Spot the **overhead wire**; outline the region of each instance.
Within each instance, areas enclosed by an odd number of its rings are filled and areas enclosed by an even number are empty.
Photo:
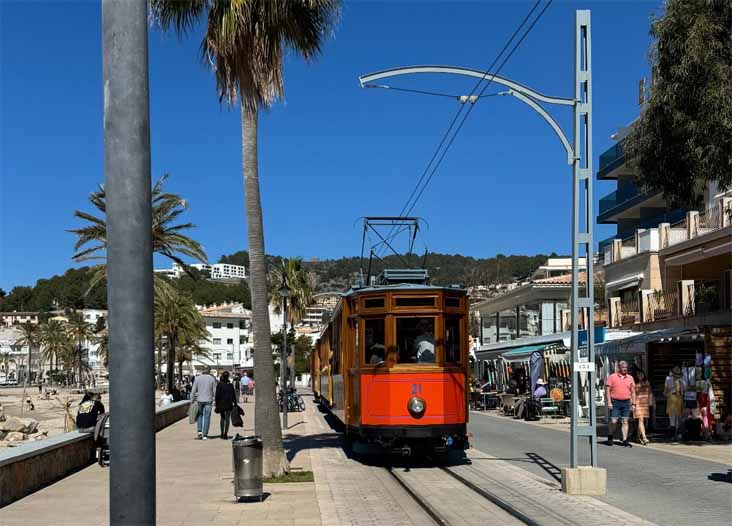
[[[400,212],[399,216],[405,215],[405,210],[412,210],[416,201],[410,208],[410,203],[418,191],[431,167],[441,150],[457,121],[464,109],[465,104],[461,104],[451,121],[434,152],[421,175],[418,181]],[[471,97],[489,74],[491,70],[508,48],[540,4],[542,0],[537,0],[534,4],[490,65],[485,71],[483,75],[475,84],[466,98],[469,101]],[[393,238],[397,234],[393,234],[393,228],[387,236],[387,239]],[[470,113],[470,108],[466,115]],[[484,89],[481,94],[485,91]]]
[[[447,152],[451,146],[474,107],[474,104],[471,105],[442,153],[437,163],[432,170],[431,175],[426,179],[422,188],[409,209],[406,212],[407,216],[411,212],[439,167]],[[500,65],[496,71],[491,77],[481,91],[478,97],[482,96],[483,92],[488,88],[493,79],[501,70],[533,28],[554,0],[549,0],[542,10],[532,23],[524,34]]]

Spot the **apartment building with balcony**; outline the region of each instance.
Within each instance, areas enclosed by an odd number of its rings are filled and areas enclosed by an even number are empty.
[[[608,326],[613,331],[626,331],[633,335],[598,346],[597,355],[608,361],[608,372],[621,359],[644,369],[648,375],[658,404],[657,413],[662,422],[665,413],[664,383],[669,370],[676,366],[685,367],[698,361],[701,355],[708,356],[713,364],[708,382],[717,400],[716,420],[732,413],[732,191],[722,192],[713,184],[706,185],[696,201],[700,204],[689,209],[669,210],[660,193],[639,191],[625,162],[621,136],[618,144],[600,156],[599,180],[617,179],[619,189],[600,200],[597,222],[617,224],[617,234],[600,243],[608,308]]]
[[[666,257],[661,255],[674,251],[671,247],[683,239],[717,230],[724,224],[722,215],[731,192],[721,192],[713,185],[708,185],[697,199],[702,203],[699,211],[682,208],[671,209],[660,191],[643,192],[635,183],[634,176],[626,161],[623,146],[623,142],[632,124],[613,135],[616,144],[600,155],[597,180],[617,180],[617,190],[600,199],[597,224],[616,224],[616,234],[600,242],[599,249],[605,273],[606,298],[618,298],[625,306],[625,323],[641,318],[641,291],[673,290],[678,286],[670,282],[681,279],[679,274],[666,272]],[[702,221],[695,228],[689,221]],[[725,266],[720,259],[716,264]],[[669,259],[671,263],[682,260]]]
[[[204,367],[209,366],[219,374],[224,371],[251,372],[253,368],[253,335],[251,327],[251,311],[247,310],[239,303],[226,303],[222,304],[198,308],[204,319],[208,335],[208,341],[201,342],[201,345],[209,350],[208,356],[194,357],[193,364],[194,371],[201,371]]]

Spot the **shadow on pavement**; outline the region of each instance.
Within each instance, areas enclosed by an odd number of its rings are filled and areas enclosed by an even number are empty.
[[[537,453],[527,452],[526,455],[532,462],[536,464],[540,467],[554,479],[558,482],[562,481],[560,468],[543,457]]]
[[[715,482],[719,482],[732,483],[732,468],[726,473],[711,473],[708,477],[708,479]]]
[[[287,455],[288,461],[292,461],[298,452],[308,449],[329,448],[337,448],[342,447],[342,440],[340,436],[334,433],[323,434],[285,438],[283,442]]]

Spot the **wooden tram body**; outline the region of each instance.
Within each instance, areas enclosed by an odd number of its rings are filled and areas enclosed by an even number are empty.
[[[405,283],[396,283],[350,290],[341,297],[329,324],[320,335],[311,358],[311,384],[316,397],[344,424],[347,438],[352,441],[375,443],[406,455],[415,451],[442,452],[461,451],[468,447],[466,429],[468,417],[468,301],[465,289]]]

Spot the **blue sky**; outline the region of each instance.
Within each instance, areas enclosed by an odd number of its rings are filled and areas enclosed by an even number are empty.
[[[358,75],[404,65],[436,63],[486,69],[534,2],[516,1],[495,2],[346,2],[338,29],[316,62],[308,65],[291,56],[285,67],[286,98],[260,118],[260,169],[267,252],[279,255],[328,258],[359,253],[361,232],[354,222],[361,216],[398,214],[457,108],[452,99],[359,88]],[[0,286],[6,290],[57,274],[71,266],[74,238],[65,230],[78,225],[71,214],[76,208],[89,209],[85,198],[103,179],[103,148],[100,19],[100,2],[1,2],[1,88],[0,99]],[[482,257],[503,254],[566,253],[570,251],[571,175],[562,146],[543,120],[517,99],[494,96],[478,103],[414,212],[430,224],[423,238],[430,250]],[[164,172],[172,173],[168,187],[189,200],[188,218],[198,226],[192,235],[203,243],[211,261],[245,247],[239,111],[219,104],[212,76],[199,60],[200,31],[184,40],[151,28],[149,41],[152,173],[155,180]],[[609,135],[637,116],[637,80],[648,75],[647,53],[649,17],[659,9],[659,1],[555,1],[500,73],[546,94],[572,96],[574,9],[592,9],[594,88],[594,170],[600,153],[612,145]],[[474,81],[423,76],[390,81],[392,85],[453,93],[470,92]],[[552,110],[567,131],[571,131],[571,111],[561,108]],[[595,183],[595,202],[615,188],[612,182]],[[596,241],[612,235],[614,227],[601,225],[595,229]]]

